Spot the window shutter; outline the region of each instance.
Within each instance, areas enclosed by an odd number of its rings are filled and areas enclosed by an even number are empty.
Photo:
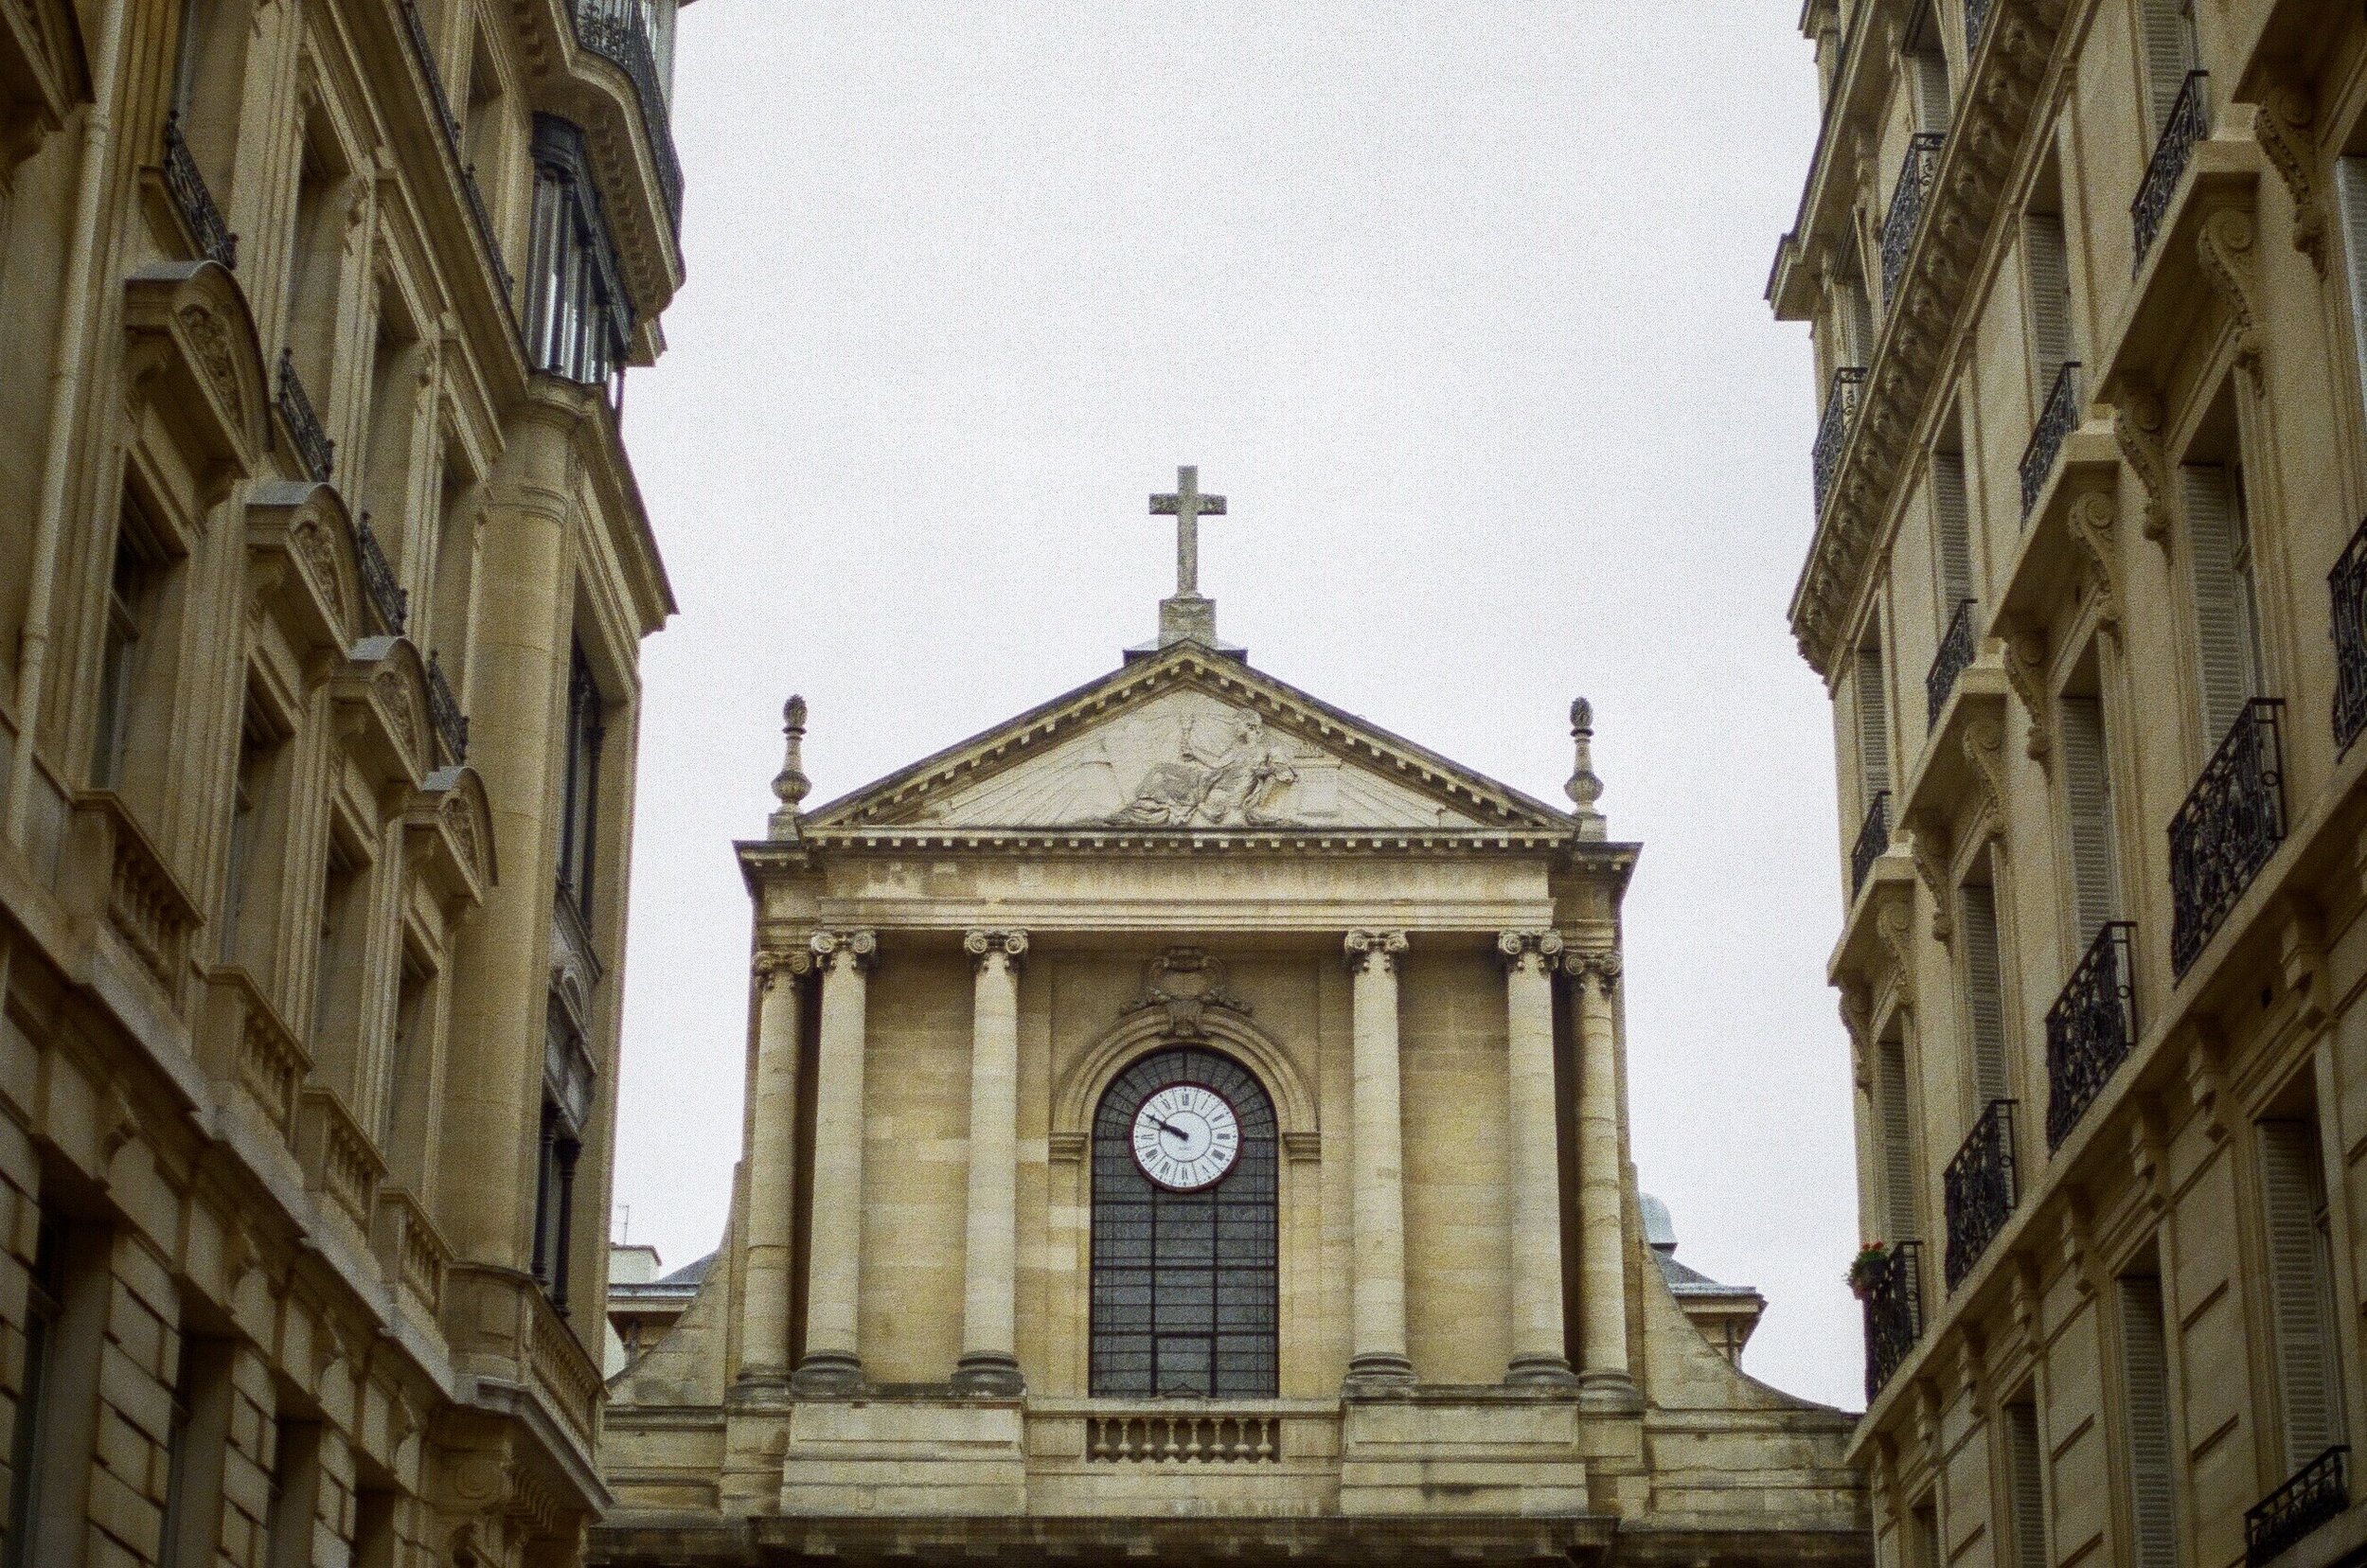
[[[2207,742],[2215,747],[2235,722],[2247,700],[2255,695],[2247,647],[2249,638],[2241,603],[2246,596],[2237,566],[2237,527],[2229,472],[2218,466],[2183,465],[2179,472],[2191,543],[2189,553],[2197,626],[2201,713]]]
[[[2064,363],[2071,358],[2070,293],[2066,241],[2061,219],[2058,215],[2035,213],[2024,217],[2023,233],[2033,353],[2040,376],[2036,397],[2043,402]]]
[[[2036,1404],[2020,1401],[2005,1408],[2005,1433],[2012,1536],[2012,1568],[2049,1568],[2042,1492],[2042,1458]]]
[[[1892,1038],[1879,1045],[1879,1086],[1886,1207],[1891,1234],[1886,1239],[1893,1242],[1919,1238],[1914,1194],[1908,1073],[1903,1041]]]
[[[2177,1568],[2164,1321],[2160,1281],[2152,1276],[2124,1276],[2118,1279],[2132,1517],[2135,1534],[2133,1560],[2140,1568]]]
[[[1847,363],[1862,367],[1869,364],[1874,350],[1875,333],[1870,301],[1863,282],[1854,279],[1842,287],[1849,340]]]
[[[1935,43],[1927,45],[1912,56],[1915,71],[1915,89],[1919,130],[1927,132],[1944,132],[1948,126],[1950,105],[1949,82],[1945,56]]]
[[[2335,183],[2352,317],[2352,335],[2356,365],[2360,379],[2362,397],[2367,397],[2367,156],[2348,155],[2336,159]]]
[[[2187,72],[2194,68],[2191,24],[2184,0],[2145,0],[2144,37],[2152,135],[2157,142],[2167,125]]]
[[[1997,910],[1993,887],[1968,883],[1962,887],[1960,927],[1964,934],[1967,966],[1967,1019],[1977,1097],[1984,1103],[2011,1097],[2004,1037]]]
[[[1870,810],[1873,794],[1890,788],[1890,758],[1887,732],[1887,706],[1884,661],[1878,645],[1860,650],[1857,661],[1857,686],[1860,755],[1866,807]]]
[[[2259,1123],[2264,1201],[2278,1373],[2283,1394],[2287,1474],[2295,1471],[2341,1438],[2340,1379],[2332,1321],[2334,1289],[2322,1225],[2324,1204],[2317,1138],[2306,1121],[2277,1120]]]
[[[2063,765],[2078,944],[2083,952],[2113,915],[2118,902],[2107,745],[2100,702],[2091,696],[2062,699]]]
[[[1968,498],[1964,456],[1961,452],[1934,452],[1931,466],[1934,518],[1939,548],[1943,601],[1941,612],[1943,624],[1961,601],[1973,597],[1969,531]]]

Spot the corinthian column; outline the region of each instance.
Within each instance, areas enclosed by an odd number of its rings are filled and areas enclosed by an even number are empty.
[[[800,1393],[843,1394],[860,1389],[863,1376],[858,1348],[862,1219],[863,1114],[867,974],[876,955],[876,936],[870,930],[815,933],[810,944],[822,971],[812,1184],[812,1211],[805,1354],[792,1381]]]
[[[1626,1411],[1637,1408],[1640,1399],[1628,1367],[1626,1305],[1626,1250],[1623,1228],[1623,1164],[1618,1100],[1618,1069],[1612,995],[1621,972],[1620,957],[1611,951],[1568,954],[1563,967],[1575,980],[1578,1029],[1578,1095],[1576,1133],[1579,1192],[1581,1403],[1591,1408]]]
[[[1352,1352],[1344,1385],[1349,1394],[1412,1387],[1415,1379],[1407,1349],[1404,1289],[1402,1178],[1397,966],[1408,941],[1402,931],[1348,932],[1344,944],[1353,981],[1352,1042],[1353,1278]]]
[[[975,960],[965,1289],[962,1349],[952,1381],[955,1392],[1016,1398],[1025,1387],[1015,1356],[1015,1193],[1018,1035],[1017,961],[1028,944],[1024,932],[970,931],[964,946]]]
[[[1553,971],[1564,939],[1550,931],[1504,931],[1498,944],[1507,971],[1507,1005],[1513,1312],[1507,1382],[1562,1384],[1575,1382],[1566,1356],[1561,1268],[1559,1181],[1554,1065]]]
[[[791,1273],[801,980],[814,966],[810,951],[758,953],[754,967],[758,1001],[757,1038],[745,1203],[746,1258],[740,1326],[740,1365],[736,1393],[758,1398],[786,1390],[790,1374]]]

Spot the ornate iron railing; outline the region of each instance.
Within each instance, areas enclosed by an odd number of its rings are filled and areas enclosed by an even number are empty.
[[[178,110],[168,115],[164,130],[163,176],[168,190],[204,256],[229,270],[236,270],[238,237],[230,230],[181,132]]]
[[[371,526],[368,513],[364,514],[356,529],[357,565],[365,593],[385,633],[400,635],[406,628],[408,595],[400,585]]]
[[[1927,676],[1927,723],[1936,725],[1941,712],[1964,670],[1973,662],[1978,641],[1974,625],[1977,602],[1968,598],[1959,600],[1941,638]]]
[[[2336,1445],[2323,1452],[2245,1514],[2247,1568],[2262,1568],[2320,1526],[2346,1511],[2350,1501],[2346,1476],[2347,1445]]]
[[[1880,1264],[1876,1265],[1863,1300],[1866,1362],[1865,1392],[1871,1404],[1911,1353],[1923,1329],[1918,1240],[1903,1240],[1892,1243]]]
[[[1875,863],[1889,847],[1891,829],[1890,818],[1890,791],[1876,791],[1852,849],[1852,899],[1861,890]]]
[[[1893,302],[1898,277],[1911,249],[1928,193],[1935,175],[1945,136],[1941,132],[1920,132],[1911,136],[1880,238],[1880,257],[1885,310]]]
[[[2068,360],[2060,366],[2051,385],[2032,435],[2020,462],[2020,481],[2023,518],[2025,523],[2056,464],[2062,443],[2078,424],[2080,362]]]
[[[1835,370],[1812,451],[1815,508],[1821,517],[1851,430],[1867,373],[1862,366],[1844,366]]]
[[[1999,1098],[1988,1103],[1944,1173],[1944,1197],[1947,1224],[1944,1270],[1949,1290],[1952,1292],[1972,1270],[2011,1216],[2020,1196],[2014,1141],[2014,1114],[2018,1101]]]
[[[2191,160],[2194,146],[2208,134],[2207,93],[2208,72],[2198,70],[2188,72],[2166,122],[2160,134],[2131,208],[2133,234],[2132,274],[2141,267],[2158,235],[2177,187]]]
[[[2336,682],[2332,709],[2333,731],[2339,748],[2345,752],[2367,725],[2367,521],[2354,535],[2328,578],[2331,602],[2330,630],[2335,647]]]
[[[2255,699],[2247,704],[2171,821],[2168,831],[2173,918],[2171,946],[2174,972],[2182,977],[2285,837],[2287,828],[2282,791],[2281,699]]]
[[[283,348],[278,365],[276,404],[295,444],[297,456],[311,478],[317,483],[328,483],[333,472],[335,442],[323,429],[294,366],[293,348]]]
[[[580,45],[620,66],[633,84],[671,226],[679,234],[683,195],[683,176],[670,131],[670,113],[640,0],[577,0],[573,18]]]
[[[415,0],[398,0],[398,9],[411,51],[425,78],[443,139],[460,180],[463,195],[481,241],[506,298],[515,302],[514,277],[509,270],[472,164],[467,160],[462,127],[453,109]]]
[[[1965,0],[1964,12],[1967,56],[1977,53],[1981,40],[1984,33],[1991,6],[1989,0]]]
[[[457,766],[466,762],[469,743],[469,723],[440,665],[439,654],[431,650],[427,663],[427,682],[430,715],[449,764]]]
[[[2137,1041],[2133,960],[2134,923],[2113,920],[2102,928],[2049,1011],[2045,1022],[2050,1096],[2046,1125],[2050,1150],[2060,1147]]]

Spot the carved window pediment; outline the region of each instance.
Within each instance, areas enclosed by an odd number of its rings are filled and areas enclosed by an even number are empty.
[[[355,643],[330,683],[335,701],[360,720],[348,731],[357,759],[374,782],[419,785],[431,770],[432,739],[424,662],[407,637],[377,636]]]
[[[259,472],[268,443],[266,383],[258,339],[242,294],[230,273],[213,261],[161,263],[145,268],[126,281],[126,407],[137,421],[152,412],[182,449],[206,505],[222,500],[235,481]]]
[[[443,896],[480,903],[495,882],[492,822],[484,785],[472,768],[447,768],[430,775],[403,817],[417,864],[424,869],[432,885]]]
[[[299,652],[351,647],[361,625],[360,584],[352,527],[340,494],[331,486],[273,480],[255,490],[247,508],[247,543],[257,569],[254,590],[258,605],[276,613]]]

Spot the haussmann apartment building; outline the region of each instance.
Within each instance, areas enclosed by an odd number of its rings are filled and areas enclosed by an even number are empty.
[[[623,375],[662,349],[658,317],[684,276],[667,100],[674,0],[0,0],[0,1568],[565,1568],[606,1500],[594,1462],[617,1013],[641,641],[667,616],[670,595],[618,433]]]
[[[1833,699],[1846,920],[1830,964],[1853,1043],[1863,1234],[1868,1409],[1853,1449],[1871,1475],[1882,1564],[2314,1565],[2362,1561],[2367,1523],[2348,1434],[2367,1412],[2360,1341],[2367,1292],[2367,21],[2357,5],[2274,0],[1809,0],[1803,18],[1824,83],[1822,139],[1769,291],[1778,316],[1810,323],[1824,407],[1812,452],[1817,524],[1790,620]]]

